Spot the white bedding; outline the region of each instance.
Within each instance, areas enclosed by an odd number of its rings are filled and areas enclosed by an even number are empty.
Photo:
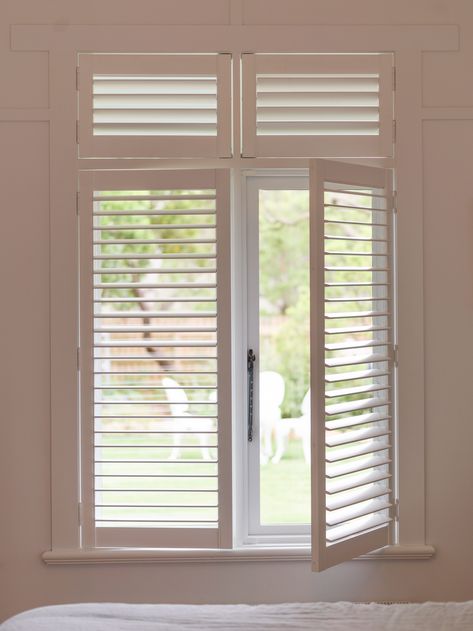
[[[175,605],[121,604],[107,603],[64,605],[39,608],[19,614],[0,625],[1,631],[179,631],[227,630],[264,631],[268,630],[359,631],[473,631],[473,601],[461,603],[432,603],[401,605],[355,604],[346,602],[263,605]]]

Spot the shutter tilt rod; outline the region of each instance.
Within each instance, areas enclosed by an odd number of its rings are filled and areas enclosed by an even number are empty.
[[[247,423],[248,441],[252,443],[253,437],[253,425],[254,403],[254,364],[256,359],[256,355],[252,349],[249,349],[247,355],[248,386],[248,416]]]

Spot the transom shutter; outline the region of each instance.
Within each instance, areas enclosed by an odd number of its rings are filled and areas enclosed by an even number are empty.
[[[122,55],[80,54],[79,59],[79,156],[85,157],[231,157],[231,54],[199,55]]]
[[[82,538],[84,546],[177,547],[231,547],[231,470],[229,172],[221,170],[184,171],[109,171],[80,173],[80,367],[82,446]]]
[[[311,305],[311,373],[313,466],[312,471],[313,497],[312,532],[313,566],[318,571],[386,545],[390,543],[392,494],[392,435],[394,399],[393,278],[393,217],[392,175],[390,170],[331,161],[313,160],[310,165]]]
[[[393,143],[393,79],[392,54],[342,55],[290,55],[244,54],[242,58],[242,116],[243,156],[294,157],[370,157],[391,156]]]

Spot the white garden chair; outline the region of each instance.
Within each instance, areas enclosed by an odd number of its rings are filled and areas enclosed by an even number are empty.
[[[199,418],[191,415],[188,411],[189,407],[189,401],[185,390],[180,384],[170,377],[166,377],[162,379],[172,416],[179,417],[172,420],[173,427],[170,431],[173,435],[173,448],[169,456],[168,460],[178,460],[181,454],[182,432],[207,432],[213,430],[213,424],[212,420]],[[205,460],[212,460],[208,446],[209,434],[201,433],[199,437],[201,448],[202,458]]]

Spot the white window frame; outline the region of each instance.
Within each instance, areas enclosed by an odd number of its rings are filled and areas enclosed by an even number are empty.
[[[259,204],[259,190],[309,190],[309,177],[308,170],[292,169],[256,169],[242,173],[242,206],[234,211],[244,226],[244,241],[240,245],[240,260],[243,264],[239,268],[241,279],[239,284],[242,288],[244,294],[241,298],[246,307],[245,328],[246,333],[239,341],[235,350],[238,373],[246,376],[246,350],[252,347],[256,356],[254,371],[254,440],[250,443],[244,440],[241,448],[244,454],[245,466],[243,471],[237,475],[237,480],[242,480],[245,506],[237,516],[241,541],[245,545],[267,544],[282,545],[294,544],[310,545],[310,524],[287,524],[261,525],[260,520],[260,445],[259,422],[259,260],[258,226]],[[237,435],[244,436],[247,419],[247,409],[242,409],[237,413],[236,422],[242,423]]]
[[[127,53],[131,50],[143,53],[156,52],[156,41],[163,53],[206,53],[210,49],[232,53],[235,60],[244,52],[340,53],[389,51],[394,53],[396,72],[396,154],[393,160],[382,160],[381,164],[396,167],[397,180],[398,237],[403,253],[398,266],[399,287],[399,414],[404,429],[399,435],[399,491],[400,503],[399,544],[366,556],[370,559],[430,558],[436,551],[426,542],[424,424],[423,245],[422,120],[429,117],[429,109],[422,106],[422,50],[453,51],[458,48],[458,30],[452,25],[362,25],[242,26],[238,21],[227,26],[110,26],[68,25],[61,31],[50,25],[13,25],[11,31],[12,51],[49,51],[49,108],[44,114],[51,124],[50,159],[51,405],[51,474],[52,478],[51,511],[52,529],[51,548],[42,555],[47,563],[133,562],[137,560],[168,561],[172,559],[206,560],[239,559],[261,560],[280,559],[310,561],[307,547],[294,550],[261,548],[203,552],[148,550],[86,550],[80,546],[78,503],[78,440],[76,375],[77,287],[75,265],[77,255],[76,214],[77,173],[80,169],[111,168],[110,160],[86,160],[78,158],[76,140],[76,69],[78,52],[86,51]],[[238,172],[246,168],[280,166],[279,160],[240,159],[240,129],[238,112],[240,95],[239,64],[233,64],[234,116],[233,134],[234,156],[223,165]],[[132,161],[123,159],[120,166],[150,168],[159,163],[168,168],[189,167],[191,161],[153,160]],[[200,168],[219,168],[219,162],[210,160]],[[307,167],[307,160],[293,160],[294,167]],[[237,502],[241,493],[236,488]]]

